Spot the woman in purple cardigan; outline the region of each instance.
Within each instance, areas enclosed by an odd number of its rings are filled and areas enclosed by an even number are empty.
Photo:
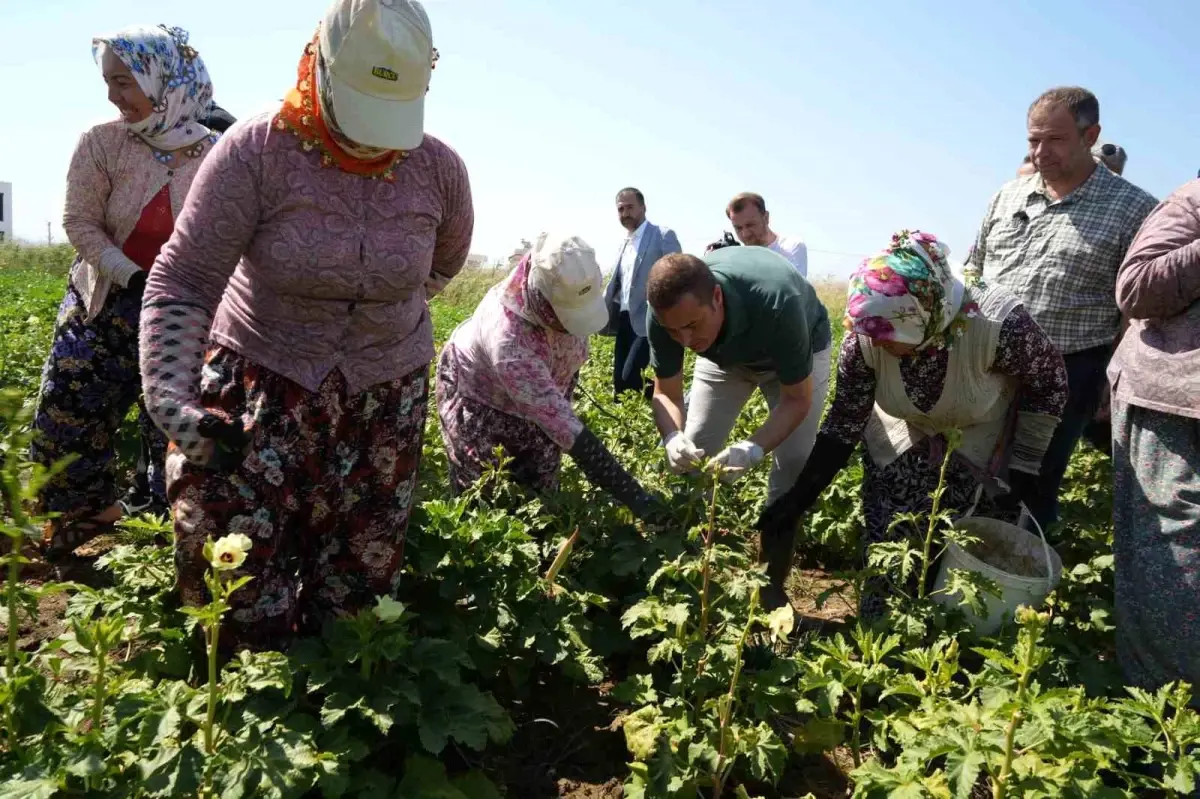
[[[1117,302],[1130,324],[1108,369],[1113,388],[1114,532],[1117,643],[1120,662],[1130,684],[1153,689],[1179,679],[1200,686],[1200,179],[1185,184],[1156,208],[1146,220],[1128,252],[1117,278]]]
[[[416,486],[427,407],[429,366],[434,350],[426,284],[442,284],[463,267],[471,240],[474,215],[465,165],[452,148],[423,131],[423,101],[434,58],[429,21],[419,2],[365,3],[336,0],[301,56],[296,84],[278,111],[245,120],[226,134],[198,175],[177,227],[149,279],[142,311],[142,370],[148,409],[172,443],[167,459],[168,496],[175,512],[177,578],[185,603],[205,602],[203,547],[207,538],[241,532],[252,544],[241,572],[255,578],[233,596],[229,642],[234,647],[282,648],[295,632],[313,632],[332,617],[352,613],[393,591],[401,573],[405,535]],[[347,83],[382,74],[366,94]]]

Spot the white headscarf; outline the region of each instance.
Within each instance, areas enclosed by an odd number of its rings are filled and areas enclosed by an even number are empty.
[[[190,146],[210,136],[212,132],[198,121],[208,113],[213,93],[211,81],[203,61],[195,50],[187,45],[188,33],[181,28],[160,26],[134,26],[112,35],[93,38],[93,56],[99,65],[105,49],[110,49],[131,72],[139,87],[151,102],[153,112],[139,123],[125,123],[128,129],[155,148],[167,152]]]

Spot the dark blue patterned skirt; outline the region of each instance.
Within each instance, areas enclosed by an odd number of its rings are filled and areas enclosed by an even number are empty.
[[[72,454],[77,458],[42,491],[41,509],[62,514],[62,522],[87,519],[111,507],[118,499],[116,441],[123,419],[142,393],[137,346],[142,293],[113,286],[99,315],[88,321],[83,300],[73,285],[69,285],[57,318],[50,355],[45,364],[33,426],[38,435],[29,454],[33,462],[49,466]],[[139,428],[149,454],[149,479],[152,492],[165,504],[163,473],[166,440],[142,410],[139,416]]]

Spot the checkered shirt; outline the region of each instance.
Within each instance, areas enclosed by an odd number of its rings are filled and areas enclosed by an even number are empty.
[[[991,201],[968,262],[983,270],[984,277],[1014,292],[1064,355],[1114,343],[1121,317],[1115,301],[1115,279],[1126,252],[1145,218],[1158,203],[1151,195],[1101,166],[1082,184],[1067,197],[1052,201],[1039,174],[1016,179],[1002,187]]]

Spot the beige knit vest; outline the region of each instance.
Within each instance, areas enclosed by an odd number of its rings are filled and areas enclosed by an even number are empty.
[[[876,374],[875,404],[866,429],[867,451],[878,466],[887,466],[923,439],[957,428],[964,434],[959,453],[986,473],[995,474],[994,460],[1001,447],[1011,404],[1016,396],[1018,382],[1011,377],[991,371],[1003,321],[1021,301],[1012,294],[998,288],[967,288],[962,302],[978,302],[979,312],[969,320],[962,335],[952,343],[942,395],[928,413],[917,408],[905,392],[898,359],[873,344],[869,338],[859,335],[859,344],[865,361]]]

